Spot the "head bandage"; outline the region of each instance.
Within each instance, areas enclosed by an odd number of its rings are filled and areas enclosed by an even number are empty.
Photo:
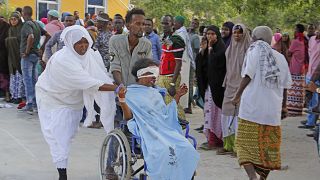
[[[137,71],[137,75],[138,79],[146,77],[156,77],[156,79],[159,75],[159,67],[155,66],[152,66],[148,67],[141,69]],[[152,73],[148,75],[142,75],[146,73]]]

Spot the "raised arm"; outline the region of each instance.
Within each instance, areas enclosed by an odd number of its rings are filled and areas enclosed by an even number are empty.
[[[104,85],[100,86],[98,90],[101,91],[115,91],[118,86],[113,84],[102,84]]]

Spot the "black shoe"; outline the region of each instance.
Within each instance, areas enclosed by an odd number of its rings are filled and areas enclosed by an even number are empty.
[[[59,180],[67,180],[67,170],[64,168],[58,168],[57,171],[58,169],[59,176]]]
[[[193,130],[200,131],[204,129],[204,125],[203,125],[198,128],[197,128]]]
[[[300,121],[300,122],[302,125],[306,125],[307,121],[308,120],[302,120],[304,121]]]
[[[306,134],[306,136],[310,137],[314,137],[314,133],[309,133],[311,134]]]
[[[315,126],[304,125],[302,126],[298,126],[298,128],[307,129],[311,129],[315,127]]]

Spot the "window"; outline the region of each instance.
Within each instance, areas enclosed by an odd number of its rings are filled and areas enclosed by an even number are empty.
[[[99,14],[100,11],[105,12],[106,12],[106,0],[87,0],[87,5],[86,12],[90,13],[91,15],[94,14]]]
[[[48,11],[53,9],[59,11],[59,0],[37,0],[37,19],[40,20],[42,18],[47,17],[47,13]]]

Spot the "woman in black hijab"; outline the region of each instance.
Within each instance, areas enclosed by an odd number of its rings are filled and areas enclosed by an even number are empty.
[[[10,101],[9,90],[9,76],[8,63],[8,59],[7,50],[5,46],[5,39],[7,38],[8,34],[9,24],[5,21],[4,17],[1,17],[0,15],[0,91],[4,92],[5,94],[5,99],[6,101]]]
[[[21,61],[20,53],[21,52],[17,51],[20,47],[20,42],[21,30],[22,26],[21,15],[18,11],[12,13],[10,19],[9,18],[10,27],[9,29],[8,36],[6,39],[6,46],[8,54],[8,61],[10,77],[10,90],[12,101],[16,104],[20,103],[22,99],[24,96],[24,87],[22,78],[21,65],[20,61]]]
[[[227,49],[230,44],[232,35],[232,31],[234,24],[234,23],[227,21],[229,22],[225,22],[222,27],[221,30],[221,32],[222,38],[225,44],[225,45]]]
[[[226,72],[226,59],[225,54],[226,48],[221,36],[220,32],[218,27],[212,25],[208,26],[206,38],[202,40],[201,51],[198,55],[196,59],[196,74],[198,86],[201,95],[205,100],[205,108],[204,106],[205,120],[204,131],[206,135],[208,140],[208,144],[204,143],[200,148],[207,150],[215,149],[223,146],[222,138],[221,119],[221,111],[222,103],[224,95],[224,89],[222,86]]]

